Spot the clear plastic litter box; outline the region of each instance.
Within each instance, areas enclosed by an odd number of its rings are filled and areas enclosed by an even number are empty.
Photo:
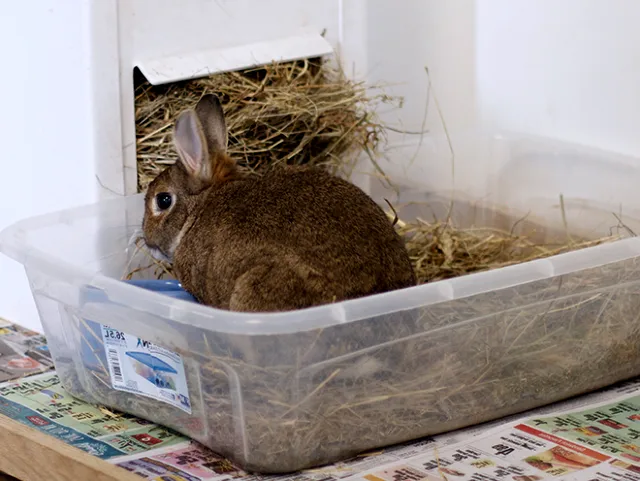
[[[166,425],[191,437],[248,470],[269,473],[288,472],[332,462],[368,450],[491,420],[570,397],[640,374],[640,239],[640,160],[555,141],[511,133],[460,132],[452,137],[454,158],[444,137],[427,137],[419,144],[396,148],[391,162],[381,165],[398,190],[372,180],[369,193],[386,208],[385,198],[392,202],[402,220],[444,218],[449,213],[459,227],[479,226],[521,232],[535,231],[538,240],[596,239],[619,231],[620,240],[535,261],[441,281],[376,296],[287,313],[255,314],[233,313],[197,304],[174,282],[152,283],[153,274],[143,270],[132,284],[120,280],[126,272],[145,262],[131,247],[130,238],[139,227],[144,207],[140,194],[21,221],[1,233],[0,250],[24,265],[61,381],[74,396]]]

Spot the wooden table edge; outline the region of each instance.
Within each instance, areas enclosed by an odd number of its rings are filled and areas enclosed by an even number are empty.
[[[0,471],[15,477],[23,481],[39,481],[46,479],[53,481],[140,481],[142,478],[124,469],[109,463],[37,430],[24,425],[5,416],[0,414]]]

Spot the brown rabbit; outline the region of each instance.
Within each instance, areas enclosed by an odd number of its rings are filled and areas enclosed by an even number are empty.
[[[223,309],[257,312],[292,310],[374,294],[415,285],[416,278],[402,239],[396,232],[382,209],[360,189],[347,181],[315,168],[289,166],[272,169],[261,177],[242,175],[233,160],[226,155],[227,131],[222,108],[216,96],[206,94],[193,110],[184,111],[178,116],[174,130],[174,143],[180,160],[155,177],[146,194],[143,234],[148,247],[172,262],[176,276],[186,290],[202,303]]]

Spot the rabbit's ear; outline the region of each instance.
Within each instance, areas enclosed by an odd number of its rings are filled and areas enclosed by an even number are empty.
[[[189,175],[189,190],[193,193],[197,193],[214,184],[231,180],[237,173],[235,162],[225,155],[227,140],[227,131],[222,108],[216,96],[209,94],[201,98],[195,109],[183,112],[177,118],[174,130],[174,143],[180,159],[181,164]]]
[[[180,160],[183,166],[191,177],[203,184],[210,184],[212,176],[211,162],[206,140],[202,126],[195,112],[190,110],[181,113],[177,118],[174,129],[174,143]]]
[[[223,110],[218,97],[212,94],[206,94],[201,98],[196,107],[195,111],[201,123],[210,154],[225,154],[227,149],[228,135]]]

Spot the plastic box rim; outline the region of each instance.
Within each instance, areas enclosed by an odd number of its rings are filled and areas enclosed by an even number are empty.
[[[488,271],[480,272],[346,301],[287,312],[267,313],[248,313],[234,312],[173,298],[135,286],[53,257],[24,243],[22,233],[26,231],[56,224],[71,215],[75,218],[91,216],[97,208],[112,203],[122,203],[124,199],[142,198],[142,194],[115,198],[23,219],[0,231],[0,252],[22,264],[28,272],[30,268],[59,277],[60,273],[98,289],[111,301],[125,304],[131,308],[170,319],[178,323],[213,331],[249,335],[274,335],[295,333],[358,321],[365,318],[413,309],[459,299],[591,268],[640,256],[640,238],[633,237]],[[580,149],[586,147],[525,134],[501,131],[492,133],[491,137],[500,138],[503,134],[555,142]],[[589,149],[593,151],[607,152],[599,149]]]

